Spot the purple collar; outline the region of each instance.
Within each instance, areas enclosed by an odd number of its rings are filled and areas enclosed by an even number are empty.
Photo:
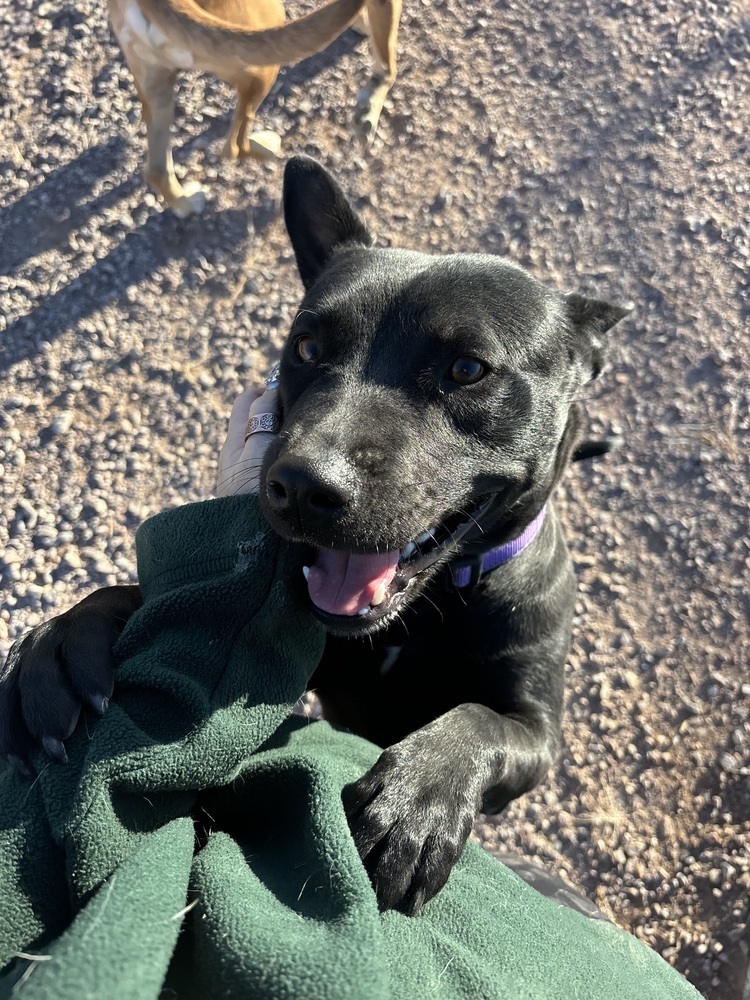
[[[451,568],[451,574],[453,585],[457,588],[462,588],[477,582],[482,575],[506,563],[521,552],[529,545],[539,532],[545,519],[546,509],[546,504],[518,537],[492,549],[474,560],[461,562]]]

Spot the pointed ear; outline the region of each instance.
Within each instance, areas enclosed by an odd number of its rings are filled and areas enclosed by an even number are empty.
[[[297,156],[288,161],[285,169],[283,195],[285,222],[295,254],[300,275],[306,289],[310,288],[322,272],[337,247],[347,243],[354,243],[370,247],[373,239],[364,224],[354,211],[346,196],[330,174],[316,161],[307,157]]]
[[[622,307],[614,305],[603,300],[592,299],[576,293],[565,296],[568,314],[582,360],[588,365],[591,378],[596,378],[600,373],[603,366],[606,351],[604,334],[633,310],[632,306]]]

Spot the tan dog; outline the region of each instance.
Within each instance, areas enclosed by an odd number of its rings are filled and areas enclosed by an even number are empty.
[[[179,69],[192,69],[212,73],[237,88],[237,105],[224,148],[224,155],[229,158],[248,156],[263,158],[279,156],[281,139],[276,132],[251,133],[255,112],[275,82],[280,67],[315,54],[336,38],[355,19],[365,0],[332,0],[326,6],[287,24],[281,0],[187,0],[108,0],[111,23],[134,77],[146,124],[148,150],[143,176],[180,218],[203,211],[206,195],[198,184],[181,185],[174,172],[169,135],[174,116],[174,82]],[[395,78],[395,42],[402,0],[368,0],[366,21],[378,67],[358,100],[358,122],[368,142],[374,136],[383,102]]]

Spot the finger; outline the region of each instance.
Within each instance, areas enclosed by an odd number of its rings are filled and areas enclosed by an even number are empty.
[[[229,421],[226,439],[224,447],[228,447],[241,453],[244,442],[244,433],[248,418],[253,404],[262,398],[263,390],[259,388],[250,388],[242,393],[235,399]]]
[[[260,483],[260,470],[263,458],[275,432],[251,429],[251,418],[267,415],[273,418],[277,431],[280,408],[276,383],[272,383],[265,391],[253,389],[245,392],[236,400],[233,409],[226,441],[220,455],[216,492],[217,496],[222,496],[258,492]]]
[[[264,393],[253,402],[251,406],[244,434],[245,438],[241,459],[242,463],[249,467],[259,467],[264,455],[279,427],[280,410],[279,395],[277,388],[267,388]],[[272,417],[273,430],[251,429],[251,420],[256,417],[261,419],[265,417]]]
[[[249,409],[248,417],[259,415],[267,412],[272,414],[278,418],[280,409],[278,388],[274,387],[267,387],[252,403]]]
[[[267,409],[276,415],[280,415],[280,396],[277,384],[276,385],[271,387],[266,388],[262,396],[258,399],[258,404],[264,404]]]
[[[247,389],[235,399],[230,416],[226,438],[220,451],[218,464],[217,485],[226,481],[228,472],[236,467],[242,455],[244,444],[244,433],[248,418],[251,405],[262,393],[263,389],[257,388]],[[217,493],[221,495],[221,490],[217,488]]]

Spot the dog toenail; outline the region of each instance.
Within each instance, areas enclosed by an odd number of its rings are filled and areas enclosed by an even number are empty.
[[[68,758],[63,743],[58,739],[51,737],[44,737],[42,741],[42,745],[50,757],[58,763],[68,763]]]

